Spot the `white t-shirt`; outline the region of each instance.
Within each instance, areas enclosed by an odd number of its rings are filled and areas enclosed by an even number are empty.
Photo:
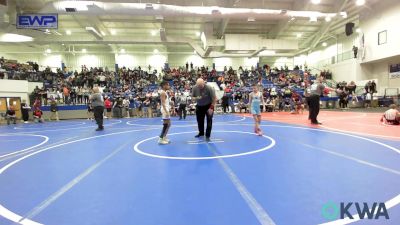
[[[366,100],[371,100],[372,97],[370,93],[367,93],[366,96]]]
[[[130,104],[130,101],[128,99],[124,99],[123,102],[123,106],[126,108],[128,108]]]
[[[394,109],[390,109],[386,111],[384,115],[385,115],[386,120],[391,120],[391,121],[396,119],[396,118],[398,111],[399,110]]]
[[[166,92],[162,90],[160,94],[161,95],[163,93],[165,93],[167,97],[166,96],[165,103],[165,107],[168,113],[169,113],[170,109],[171,109],[171,105],[170,98],[167,92]],[[162,104],[161,105],[161,111],[162,113],[166,113],[164,110],[164,108]]]

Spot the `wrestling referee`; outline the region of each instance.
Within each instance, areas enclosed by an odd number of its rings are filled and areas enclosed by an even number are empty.
[[[206,85],[203,79],[199,78],[196,83],[192,90],[192,95],[193,99],[197,100],[196,111],[196,115],[198,126],[198,134],[194,137],[198,138],[204,136],[204,120],[207,116],[207,126],[205,136],[207,142],[210,141],[211,132],[212,128],[212,122],[216,100],[215,90],[210,86]]]

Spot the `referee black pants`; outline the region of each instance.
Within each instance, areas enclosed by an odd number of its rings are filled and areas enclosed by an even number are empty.
[[[319,113],[320,109],[320,96],[316,95],[310,95],[312,96],[308,97],[309,105],[309,119],[312,121],[310,122],[315,124],[318,123],[317,117]]]
[[[104,107],[102,106],[98,106],[94,107],[94,117],[96,122],[98,126],[98,128],[103,128],[103,117]]]
[[[212,124],[212,119],[213,115],[209,115],[207,112],[209,109],[211,105],[212,104],[207,104],[209,105],[201,106],[196,105],[196,116],[198,125],[199,135],[203,136],[204,134],[204,120],[206,116],[207,118],[207,120],[206,137],[210,137],[211,136]]]

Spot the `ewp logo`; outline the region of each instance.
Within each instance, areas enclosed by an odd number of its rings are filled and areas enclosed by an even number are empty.
[[[343,219],[347,217],[350,219],[354,219],[353,215],[349,211],[353,207],[355,207],[358,215],[360,219],[380,219],[380,217],[384,217],[386,219],[390,219],[386,208],[385,203],[376,203],[378,202],[373,203],[371,207],[368,206],[368,203],[364,202],[362,204],[355,202],[356,203],[351,202],[347,203],[341,202],[340,205],[332,202],[327,202],[329,203],[324,204],[321,212],[323,217],[328,220]]]
[[[57,29],[58,27],[58,14],[25,14],[21,15],[17,15],[17,28],[34,29],[44,29],[42,28],[51,29]]]

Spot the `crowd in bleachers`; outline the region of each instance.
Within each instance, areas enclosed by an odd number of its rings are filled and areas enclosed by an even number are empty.
[[[156,116],[159,106],[158,83],[162,80],[169,80],[173,91],[171,95],[174,108],[178,108],[180,104],[186,104],[191,111],[193,107],[190,97],[190,89],[200,77],[209,82],[216,82],[221,91],[224,91],[224,96],[219,102],[224,112],[233,112],[237,111],[248,112],[249,96],[252,84],[260,84],[266,104],[262,109],[266,111],[285,110],[295,113],[304,108],[304,89],[316,76],[311,74],[307,69],[297,66],[291,71],[288,67],[270,68],[267,64],[262,67],[245,69],[240,66],[237,71],[230,67],[224,67],[223,71],[218,71],[214,68],[204,66],[195,68],[191,62],[178,68],[164,68],[159,72],[153,69],[150,64],[147,68],[136,67],[132,69],[123,67],[116,71],[109,71],[107,67],[103,68],[89,68],[82,66],[80,71],[68,71],[60,69],[54,72],[48,67],[41,71],[37,63],[19,64],[18,62],[1,58],[0,63],[0,79],[26,79],[30,81],[39,81],[44,83],[42,88],[36,87],[31,96],[31,103],[36,99],[40,99],[42,105],[49,105],[54,99],[57,104],[76,105],[89,103],[89,97],[94,86],[98,86],[102,94],[112,102],[113,108],[120,108],[122,113],[124,108],[139,109],[141,116]],[[330,71],[322,71],[320,75],[331,76]],[[120,112],[116,115],[122,116]]]

